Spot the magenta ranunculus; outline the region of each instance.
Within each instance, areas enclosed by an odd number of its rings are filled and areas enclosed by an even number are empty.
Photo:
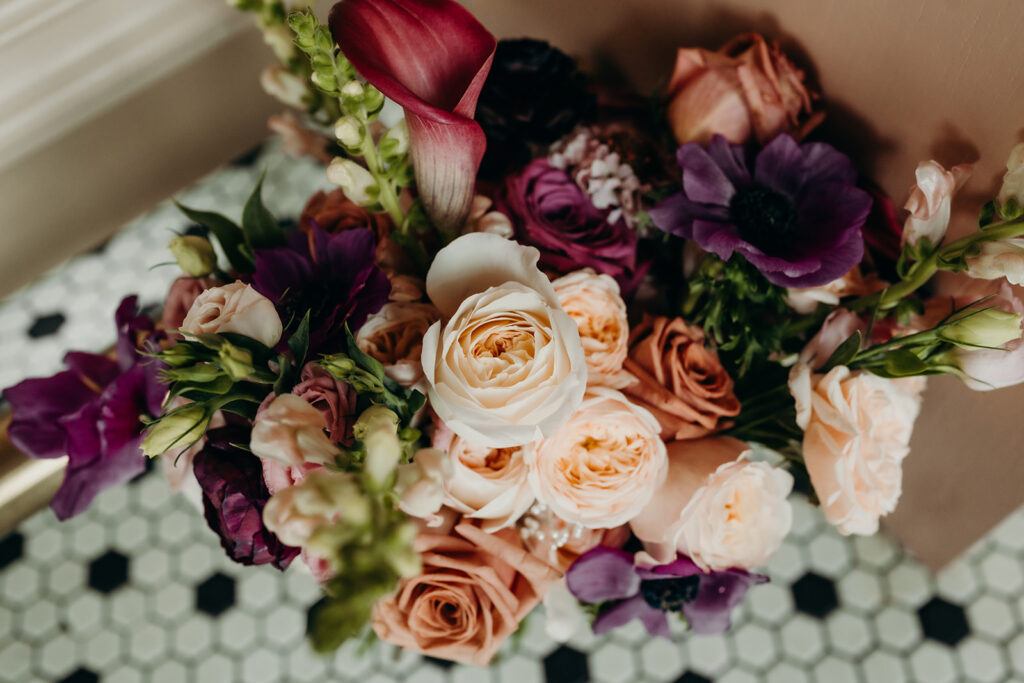
[[[247,442],[247,430],[235,426],[208,431],[206,444],[193,460],[194,472],[202,490],[205,517],[210,528],[220,536],[222,546],[231,559],[243,565],[271,564],[281,570],[285,569],[299,552],[298,548],[284,545],[264,524],[262,518],[263,509],[270,495],[264,480],[261,460],[235,444]]]
[[[30,457],[40,459],[68,456],[68,464],[62,484],[51,501],[51,507],[58,518],[64,520],[83,512],[100,491],[129,480],[145,470],[145,457],[140,449],[143,425],[141,418],[159,416],[166,389],[158,380],[161,363],[140,356],[140,347],[153,336],[153,320],[136,312],[137,297],[127,297],[115,312],[118,332],[116,361],[103,355],[70,351],[63,360],[68,369],[51,377],[27,379],[3,392],[3,397],[12,406],[12,419],[8,432],[12,444]]]
[[[553,166],[545,159],[536,159],[517,175],[509,177],[495,199],[495,207],[510,217],[514,227],[517,241],[538,248],[541,254],[540,263],[542,268],[564,273],[587,267],[615,278],[625,293],[632,292],[643,273],[644,266],[638,266],[637,248],[638,236],[622,219],[612,222],[607,221],[607,212],[599,210],[566,172]]]
[[[600,545],[584,554],[566,572],[567,588],[581,602],[602,606],[593,626],[595,633],[601,634],[639,618],[650,634],[670,638],[667,612],[681,612],[695,634],[721,633],[729,628],[732,609],[742,602],[750,586],[766,582],[768,577],[738,569],[703,573],[688,557],[679,554],[675,561],[661,565],[635,565],[633,554]]]
[[[682,171],[682,190],[648,211],[656,227],[668,233],[693,240],[703,249],[727,261],[735,252],[751,263],[772,283],[784,287],[804,288],[824,285],[840,277],[861,260],[864,250],[862,228],[873,204],[870,195],[854,186],[856,171],[850,159],[825,143],[798,144],[787,134],[779,134],[756,155],[716,134],[706,149],[694,142],[680,146],[676,156]]]

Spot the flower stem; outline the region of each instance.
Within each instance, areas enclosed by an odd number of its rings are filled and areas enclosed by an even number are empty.
[[[389,215],[397,228],[404,231],[406,227],[405,215],[400,206],[397,194],[391,182],[382,171],[381,164],[377,154],[376,145],[368,131],[362,140],[360,151],[370,172],[376,180],[380,193],[378,198],[382,206]],[[360,114],[364,124],[368,124],[365,110],[361,108]]]
[[[849,305],[853,311],[863,312],[875,307],[881,311],[892,309],[899,301],[924,285],[941,267],[942,263],[961,258],[968,248],[975,244],[1019,237],[1024,235],[1024,219],[1018,219],[988,226],[982,230],[954,241],[936,250],[924,260],[915,264],[903,280],[880,291],[861,297]]]

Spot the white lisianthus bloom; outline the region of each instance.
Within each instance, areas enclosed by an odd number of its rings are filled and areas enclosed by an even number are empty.
[[[269,347],[275,346],[281,337],[283,328],[280,318],[273,303],[249,285],[237,281],[230,284],[205,290],[196,298],[182,322],[181,330],[194,334],[227,332],[245,335],[258,341]]]

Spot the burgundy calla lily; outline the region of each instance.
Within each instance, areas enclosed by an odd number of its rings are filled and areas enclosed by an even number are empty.
[[[486,135],[473,119],[477,100],[491,65],[496,45],[494,37],[464,8],[453,0],[342,0],[333,6],[328,19],[331,31],[340,48],[362,77],[404,108],[418,191],[431,218],[445,229],[460,229],[471,206],[476,173],[486,148]]]

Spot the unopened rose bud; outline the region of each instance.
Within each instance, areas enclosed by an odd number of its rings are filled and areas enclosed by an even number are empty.
[[[352,160],[336,157],[327,168],[327,177],[329,181],[340,186],[348,199],[363,206],[374,204],[377,192],[377,184],[370,172]]]
[[[203,405],[190,404],[166,415],[150,425],[146,431],[142,446],[143,453],[149,457],[158,456],[174,448],[184,448],[198,441],[204,434],[212,416]]]
[[[341,118],[335,123],[335,136],[344,146],[351,149],[355,149],[360,147],[366,134],[365,127],[356,117],[348,115]]]
[[[187,235],[173,238],[168,246],[173,255],[184,272],[193,277],[202,277],[211,273],[216,267],[216,254],[211,243],[205,238],[195,235]]]
[[[1016,313],[1012,313],[996,308],[989,308],[980,312],[968,315],[942,331],[940,337],[955,344],[969,348],[978,347],[995,348],[1020,338],[1022,317]]]

